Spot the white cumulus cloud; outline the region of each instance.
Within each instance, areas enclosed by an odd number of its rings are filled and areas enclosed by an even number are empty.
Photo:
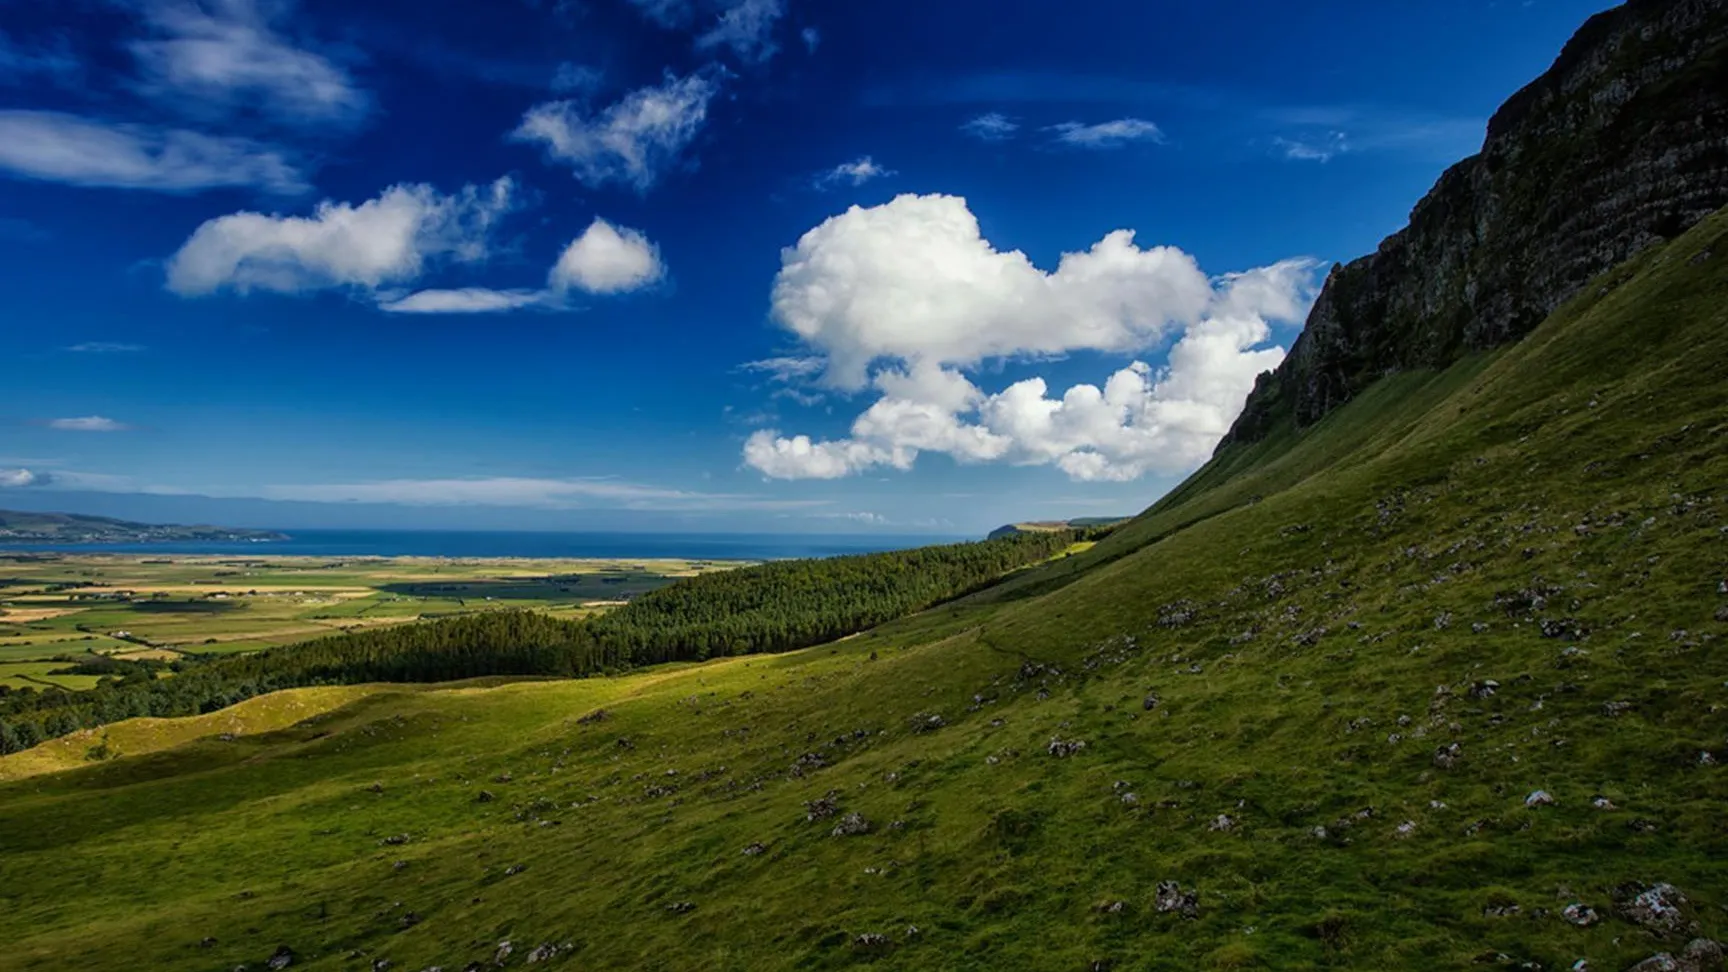
[[[212,136],[186,130],[111,123],[57,112],[16,110],[0,112],[0,170],[18,177],[90,187],[145,189],[176,193],[228,187],[255,187],[282,194],[298,193],[307,188],[298,170],[283,151],[245,138]]]
[[[612,294],[637,290],[661,279],[665,271],[657,247],[638,231],[617,226],[597,217],[586,230],[564,250],[550,274],[549,283],[554,291],[576,289],[596,294]]]
[[[25,488],[33,486],[45,485],[52,480],[48,474],[36,472],[26,468],[0,468],[0,488]]]
[[[64,431],[93,432],[115,432],[128,430],[129,426],[107,417],[92,416],[51,419],[47,423],[49,428]]]
[[[431,259],[444,258],[471,263],[487,256],[492,225],[513,206],[514,183],[506,177],[484,187],[469,186],[449,196],[423,184],[394,186],[358,205],[324,201],[307,217],[238,212],[203,223],[168,262],[168,289],[184,296],[206,295],[227,288],[243,293],[254,290],[294,293],[336,287],[372,289],[417,278]]]
[[[544,103],[529,109],[511,138],[541,145],[551,159],[571,165],[578,179],[591,188],[618,181],[644,193],[675,163],[706,121],[708,105],[719,89],[716,82],[700,74],[681,78],[668,77],[662,85],[639,89],[597,112],[583,100],[569,99]]]
[[[293,5],[275,0],[149,0],[141,6],[154,36],[129,45],[144,75],[143,90],[180,109],[218,115],[248,108],[281,121],[299,124],[347,124],[365,115],[371,101],[344,69],[320,53],[296,44],[278,32],[274,25]]]
[[[1124,118],[1090,125],[1077,122],[1066,122],[1051,127],[1058,142],[1070,146],[1092,149],[1111,149],[1138,142],[1163,142],[1163,133],[1155,123],[1135,118]]]
[[[425,290],[379,303],[386,312],[433,314],[502,312],[534,307],[550,310],[568,309],[570,293],[577,291],[599,295],[620,294],[642,289],[664,278],[666,271],[657,247],[639,231],[614,225],[598,216],[580,236],[566,247],[550,272],[544,289],[495,290],[484,288],[466,288],[447,290]]]
[[[961,461],[1057,466],[1076,480],[1121,480],[1191,469],[1205,459],[1239,411],[1256,375],[1280,362],[1284,350],[1268,346],[1271,322],[1298,322],[1312,300],[1315,263],[1296,259],[1248,272],[1208,278],[1190,256],[1173,248],[1140,249],[1131,231],[1113,231],[1086,251],[1064,254],[1053,273],[1036,268],[1021,252],[1000,252],[984,239],[964,199],[948,196],[904,196],[876,208],[856,207],[823,223],[786,251],[772,300],[775,319],[803,341],[809,353],[799,371],[809,375],[820,361],[826,384],[848,391],[874,390],[878,398],[854,420],[846,437],[829,441],[759,429],[745,444],[744,462],[770,478],[839,478],[879,467],[910,469],[921,453],[940,453]],[[1103,385],[1079,384],[1058,395],[1039,377],[990,393],[978,387],[963,370],[990,360],[1052,356],[1080,350],[1137,353],[1175,336],[1166,365],[1155,369],[1137,360],[1113,373]]]

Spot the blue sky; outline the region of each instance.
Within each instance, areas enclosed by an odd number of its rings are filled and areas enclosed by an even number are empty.
[[[271,526],[975,533],[1009,520],[1138,512],[1206,458],[1258,372],[1282,358],[1328,265],[1372,250],[1447,165],[1475,151],[1493,108],[1545,68],[1598,2],[1304,3],[801,2],[797,0],[347,0],[0,0],[0,506]]]

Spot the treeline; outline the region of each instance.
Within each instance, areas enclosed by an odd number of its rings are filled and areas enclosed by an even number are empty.
[[[0,689],[0,754],[15,752],[76,730],[140,716],[185,716],[218,710],[261,694],[294,687],[373,682],[434,682],[495,675],[585,676],[621,672],[643,665],[735,655],[787,651],[832,641],[986,587],[1008,573],[1052,557],[1092,531],[1020,534],[982,542],[816,560],[785,561],[689,578],[640,597],[613,612],[588,621],[565,621],[526,611],[502,611],[340,635],[248,655],[209,658],[189,657],[171,664],[172,677],[161,677],[154,667],[119,665],[95,688],[85,691]],[[80,669],[96,673],[106,667],[100,660],[81,663]]]

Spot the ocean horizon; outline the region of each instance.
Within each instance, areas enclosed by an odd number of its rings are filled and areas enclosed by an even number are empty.
[[[138,543],[0,543],[0,552],[349,557],[519,558],[542,559],[663,559],[759,561],[861,554],[980,539],[972,536],[883,534],[654,533],[397,530],[279,530],[290,538],[277,541],[202,541]]]

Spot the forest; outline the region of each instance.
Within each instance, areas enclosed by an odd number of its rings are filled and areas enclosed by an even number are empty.
[[[266,693],[294,687],[379,682],[435,682],[487,676],[581,677],[617,673],[645,665],[794,650],[828,642],[988,587],[1011,572],[1061,554],[1077,541],[1097,538],[1102,530],[1028,533],[977,542],[823,559],[784,561],[692,577],[641,596],[610,613],[582,621],[562,620],[527,611],[494,612],[333,636],[253,654],[212,658],[190,656],[171,662],[122,662],[100,658],[69,661],[69,670],[104,676],[96,687],[82,692],[0,688],[0,755],[19,751],[71,732],[134,717],[182,716],[211,712]]]

